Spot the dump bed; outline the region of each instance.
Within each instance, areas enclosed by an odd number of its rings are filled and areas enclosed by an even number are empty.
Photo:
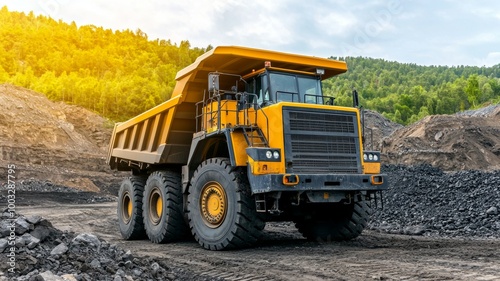
[[[229,73],[244,76],[255,70],[262,69],[266,61],[272,62],[272,67],[312,72],[319,68],[325,69],[323,79],[345,72],[348,68],[344,62],[328,59],[234,46],[227,47],[223,46],[214,48],[201,56],[192,64],[177,73],[176,84],[171,99],[127,121],[116,125],[111,138],[107,161],[113,169],[130,170],[132,166],[163,164],[186,164],[193,135],[196,129],[196,108],[195,104],[203,99],[204,91],[207,87],[208,75],[211,72]]]

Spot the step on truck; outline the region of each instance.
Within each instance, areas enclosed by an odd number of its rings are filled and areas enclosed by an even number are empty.
[[[217,250],[240,248],[254,245],[268,221],[292,221],[305,238],[317,241],[336,241],[353,239],[361,234],[370,217],[372,205],[387,186],[386,175],[380,174],[380,153],[376,151],[365,151],[363,147],[362,111],[357,104],[357,93],[353,90],[353,107],[337,106],[333,97],[323,94],[321,81],[346,72],[346,62],[328,59],[234,46],[221,46],[206,52],[190,65],[178,72],[171,99],[125,122],[116,124],[111,138],[107,162],[111,168],[120,171],[131,171],[131,176],[123,181],[120,186],[117,211],[120,233],[125,240],[147,238],[155,243],[164,243],[192,236],[206,249]]]

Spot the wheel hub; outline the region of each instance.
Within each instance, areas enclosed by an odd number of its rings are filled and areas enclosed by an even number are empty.
[[[202,215],[204,221],[206,225],[212,228],[215,228],[221,225],[224,220],[226,214],[226,210],[227,200],[225,192],[223,188],[219,183],[215,182],[208,182],[203,188],[201,193],[200,204],[200,208]]]
[[[122,197],[122,210],[121,215],[122,213],[122,219],[126,224],[129,222],[132,215],[133,209],[132,201],[130,197],[130,195],[127,191]]]
[[[152,223],[156,225],[159,223],[162,216],[163,208],[163,198],[161,192],[158,188],[155,188],[151,193],[150,197],[149,198],[149,217]]]

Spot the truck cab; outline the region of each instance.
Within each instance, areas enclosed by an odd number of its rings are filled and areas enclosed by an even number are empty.
[[[319,104],[324,104],[324,100],[331,102],[334,97],[326,97],[322,95],[321,80],[321,69],[318,69],[318,73],[312,75],[309,73],[295,73],[275,71],[265,71],[253,77],[249,78],[248,77],[246,91],[255,94],[257,97],[257,102],[262,107],[275,103],[283,101]]]

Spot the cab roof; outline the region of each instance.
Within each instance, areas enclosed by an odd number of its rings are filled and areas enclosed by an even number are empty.
[[[237,46],[218,46],[197,58],[195,62],[181,70],[177,74],[176,79],[180,87],[176,93],[174,92],[173,96],[186,94],[194,90],[200,90],[204,89],[207,83],[208,74],[212,72],[228,73],[243,76],[264,68],[266,60],[271,62],[272,67],[304,72],[310,72],[315,73],[318,68],[324,69],[324,73],[321,77],[322,80],[348,71],[346,62],[336,60],[303,55],[286,53],[252,48]]]
[[[193,72],[219,72],[237,74],[243,76],[250,73],[254,70],[263,68],[266,61],[270,61],[273,67],[309,72],[315,72],[317,68],[321,68],[325,70],[325,74],[321,76],[323,80],[347,71],[347,66],[345,62],[330,59],[294,54],[245,47],[235,46],[219,46],[209,51],[197,58],[195,62],[178,72],[176,80],[182,79],[185,76]]]

